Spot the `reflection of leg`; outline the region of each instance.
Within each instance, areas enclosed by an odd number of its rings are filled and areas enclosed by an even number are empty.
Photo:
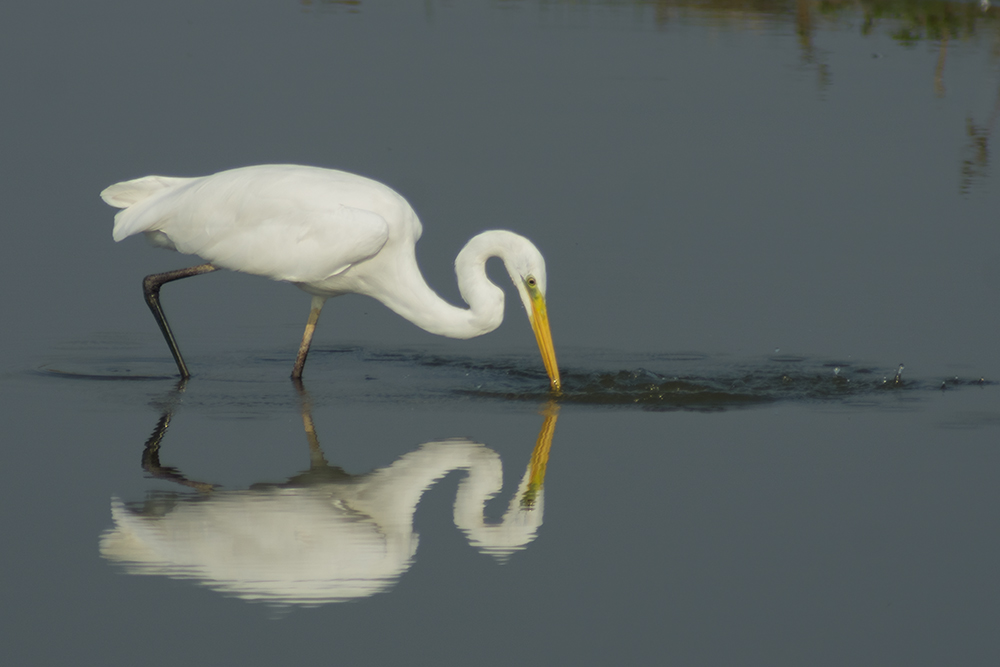
[[[319,316],[327,297],[313,296],[312,300],[310,313],[291,376],[293,380],[301,380],[304,365],[310,348],[311,342]]]
[[[145,444],[142,457],[142,468],[154,477],[171,481],[205,492],[213,490],[214,485],[206,483],[189,480],[176,468],[160,465],[159,455],[160,445],[166,433],[173,415],[174,408],[185,388],[187,380],[183,378],[178,384],[167,406],[164,410],[153,432]]]
[[[315,485],[338,484],[352,480],[353,476],[349,474],[339,467],[330,465],[326,459],[321,447],[311,411],[311,399],[300,378],[293,378],[293,384],[299,396],[301,416],[309,448],[310,462],[309,469],[291,478],[285,484],[277,485],[286,488],[302,488]]]
[[[189,378],[190,374],[184,362],[159,300],[159,291],[163,284],[176,280],[215,271],[216,267],[210,264],[196,266],[169,272],[149,275],[143,280],[143,288],[145,299],[162,332],[177,365],[181,378]]]
[[[315,427],[311,411],[311,403],[309,395],[300,378],[293,377],[293,383],[299,395],[302,420],[310,451],[310,468],[313,469],[329,466],[321,449]]]

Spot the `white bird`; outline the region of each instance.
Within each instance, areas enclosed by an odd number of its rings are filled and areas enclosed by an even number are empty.
[[[352,292],[372,297],[428,332],[454,338],[469,339],[495,330],[503,320],[504,294],[485,274],[486,259],[496,256],[502,259],[528,314],[554,392],[561,386],[546,310],[546,270],[543,256],[528,239],[505,230],[486,231],[470,239],[454,261],[461,295],[470,308],[460,308],[445,302],[425,283],[415,259],[415,245],[423,229],[415,212],[403,197],[385,185],[368,178],[336,170],[294,165],[262,165],[233,169],[198,178],[150,176],[111,185],[100,194],[106,203],[122,209],[116,214],[113,235],[115,242],[142,232],[153,245],[200,257],[208,263],[144,278],[144,294],[183,377],[190,376],[159,302],[159,289],[165,283],[223,268],[292,283],[313,296],[308,321],[292,373],[293,379],[300,379],[320,311],[328,298]]]

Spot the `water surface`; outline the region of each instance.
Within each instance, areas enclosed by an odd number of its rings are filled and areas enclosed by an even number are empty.
[[[0,265],[4,282],[0,356],[5,475],[0,513],[5,598],[0,644],[4,664],[64,664],[89,655],[103,664],[173,664],[189,655],[212,663],[485,664],[995,664],[999,599],[997,518],[1000,238],[991,144],[1000,94],[995,8],[977,3],[578,3],[513,1],[470,3],[260,2],[11,6],[0,8],[7,131],[0,136],[7,224]],[[566,388],[551,397],[530,329],[512,294],[501,329],[473,341],[437,340],[363,297],[336,298],[325,308],[301,389],[287,379],[308,309],[309,297],[289,285],[221,272],[168,285],[162,297],[194,377],[183,385],[139,293],[141,277],[196,261],[110,236],[113,213],[97,196],[110,183],[147,174],[194,175],[268,161],[343,168],[385,181],[409,199],[425,225],[417,256],[433,288],[458,303],[451,263],[464,241],[483,228],[509,228],[533,238],[548,260],[550,318]]]

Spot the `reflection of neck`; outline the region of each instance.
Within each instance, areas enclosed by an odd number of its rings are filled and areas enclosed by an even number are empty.
[[[454,517],[455,523],[467,536],[473,546],[503,562],[514,552],[523,548],[534,539],[542,522],[544,506],[543,484],[558,411],[558,405],[549,404],[544,412],[545,421],[538,437],[529,465],[507,510],[499,523],[487,524],[484,520],[484,507],[487,500],[498,492],[503,484],[498,457],[496,474],[489,478],[482,469],[471,468],[468,476],[459,487],[455,502]]]
[[[437,481],[454,470],[468,470],[467,477],[460,483],[455,502],[454,517],[456,525],[466,533],[477,548],[489,552],[495,549],[508,553],[524,546],[534,538],[534,534],[541,522],[541,508],[537,502],[527,517],[514,519],[510,510],[499,525],[487,525],[482,514],[486,502],[501,490],[503,481],[501,460],[497,453],[483,445],[466,440],[451,440],[424,444],[417,450],[401,457],[388,467],[372,472],[359,483],[338,488],[338,497],[356,511],[370,517],[387,531],[391,526],[407,530],[411,529],[415,511],[421,497]],[[518,495],[511,503],[512,510],[520,505],[519,497],[527,484],[527,474]],[[498,531],[509,524],[506,533]],[[536,515],[537,521],[525,521]]]
[[[502,472],[499,458],[494,452],[495,463],[470,467],[468,477],[459,485],[454,508],[454,522],[466,535],[473,546],[482,552],[490,554],[503,563],[514,552],[522,549],[535,538],[542,521],[544,508],[543,495],[540,488],[534,493],[532,502],[525,503],[531,476],[531,466],[527,469],[514,496],[500,521],[496,523],[487,523],[484,517],[485,503],[502,489]]]
[[[454,506],[454,521],[476,548],[501,560],[524,547],[534,539],[542,522],[544,503],[542,487],[557,414],[557,410],[553,408],[548,412],[529,465],[507,510],[499,523],[487,522],[484,517],[485,504],[503,488],[502,464],[498,454],[485,446],[466,440],[455,440],[423,444],[418,450],[405,455],[388,467],[371,473],[363,482],[340,496],[354,509],[370,516],[383,525],[411,526],[416,507],[422,495],[439,479],[454,470],[463,469],[469,472],[459,485]]]

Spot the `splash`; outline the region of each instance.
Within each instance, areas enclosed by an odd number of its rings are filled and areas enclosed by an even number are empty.
[[[619,406],[634,406],[649,410],[687,410],[712,411],[754,406],[778,402],[860,402],[877,400],[889,394],[904,397],[925,394],[930,391],[997,384],[984,378],[904,379],[902,363],[892,370],[871,366],[853,366],[843,363],[818,362],[803,358],[762,361],[758,363],[721,364],[704,357],[700,368],[669,374],[642,368],[619,370],[589,370],[585,368],[571,368],[564,371],[564,388],[557,401],[564,404]],[[523,387],[521,391],[506,390],[484,384],[467,393],[485,398],[539,400],[545,393]],[[508,382],[519,374],[515,372],[504,372],[504,379]],[[541,387],[538,377],[533,377],[533,385]]]

